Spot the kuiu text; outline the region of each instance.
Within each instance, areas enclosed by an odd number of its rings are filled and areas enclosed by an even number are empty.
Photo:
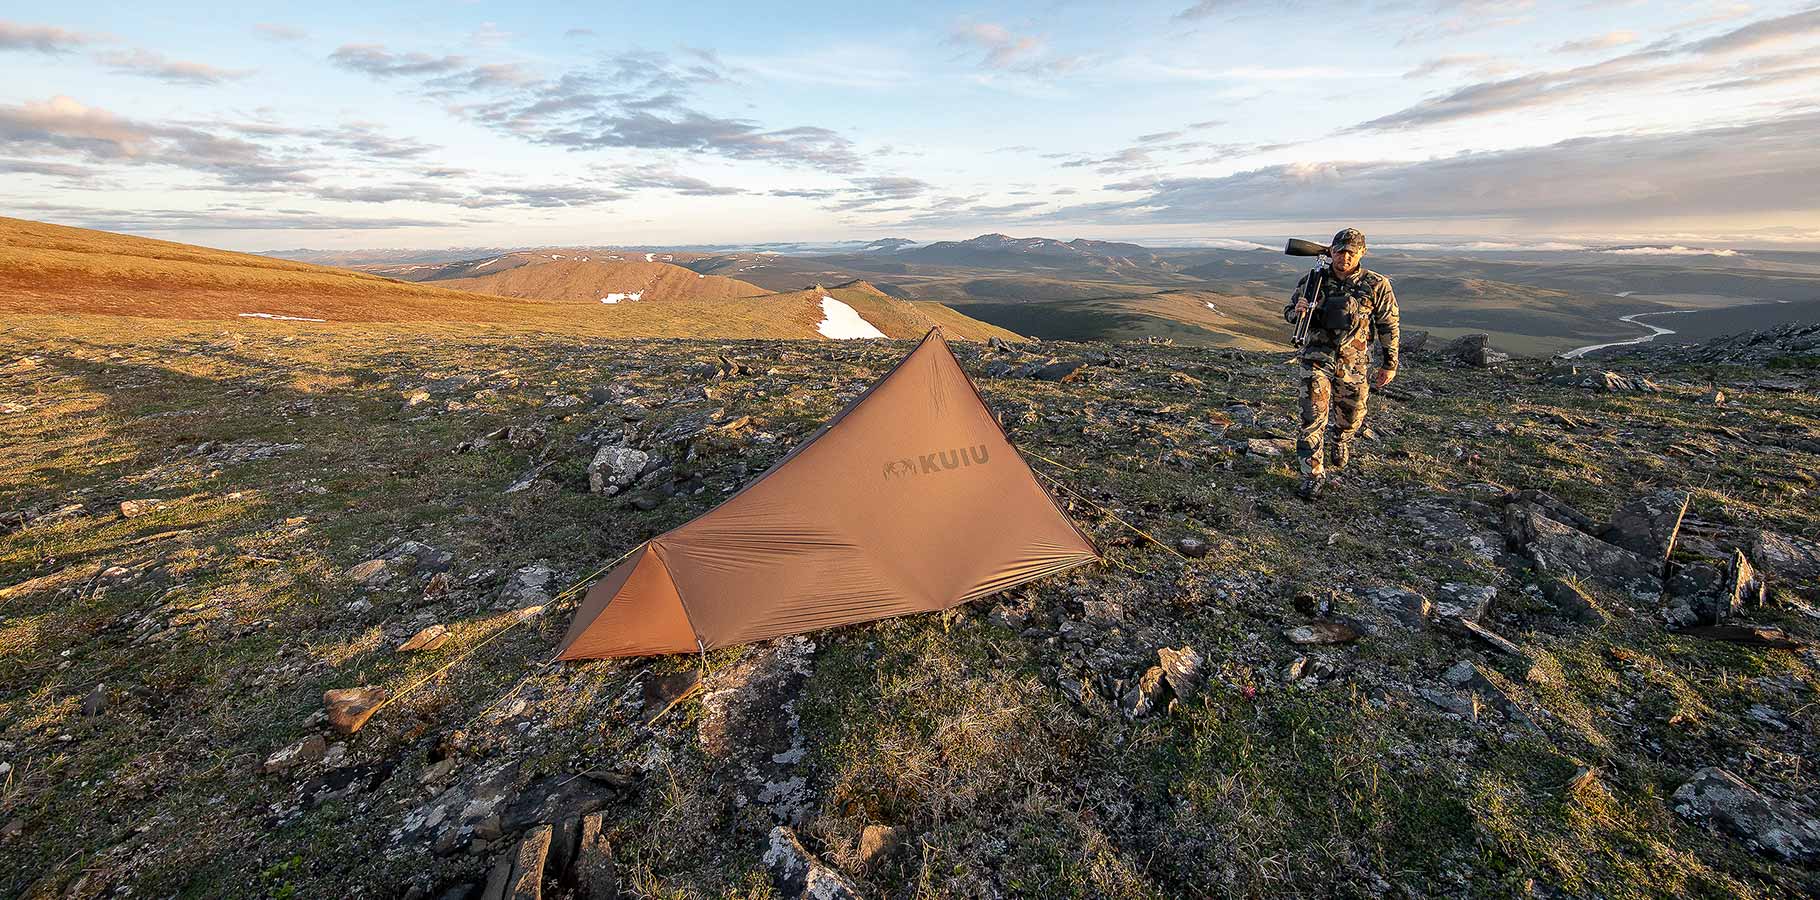
[[[982,444],[977,446],[934,451],[916,456],[889,460],[883,466],[883,478],[904,477],[916,474],[928,474],[988,463],[989,453],[986,445]]]

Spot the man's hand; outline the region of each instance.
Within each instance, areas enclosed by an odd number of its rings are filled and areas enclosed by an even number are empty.
[[[1374,389],[1379,389],[1383,388],[1392,382],[1396,376],[1397,369],[1378,369],[1372,376],[1370,382]]]
[[[1297,318],[1307,315],[1312,307],[1311,303],[1305,298],[1300,298],[1295,302],[1294,312]]]

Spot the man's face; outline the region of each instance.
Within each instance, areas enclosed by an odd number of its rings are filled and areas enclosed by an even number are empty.
[[[1364,255],[1362,251],[1351,247],[1334,249],[1331,256],[1334,269],[1342,273],[1351,271],[1359,265]]]

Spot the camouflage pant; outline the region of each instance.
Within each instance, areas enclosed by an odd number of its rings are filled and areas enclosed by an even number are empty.
[[[1324,470],[1324,441],[1331,420],[1335,443],[1344,446],[1358,433],[1364,419],[1369,391],[1368,383],[1363,380],[1353,381],[1340,379],[1324,367],[1305,367],[1301,403],[1301,429],[1297,445],[1297,454],[1300,471],[1306,475],[1322,475]]]

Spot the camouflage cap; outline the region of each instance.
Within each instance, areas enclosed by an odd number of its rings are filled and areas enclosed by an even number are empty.
[[[1348,227],[1336,233],[1330,245],[1330,249],[1337,250],[1348,247],[1355,249],[1362,253],[1366,250],[1366,243],[1364,234],[1357,229]]]

